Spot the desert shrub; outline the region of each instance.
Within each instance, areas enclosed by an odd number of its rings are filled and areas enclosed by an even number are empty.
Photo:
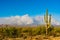
[[[41,34],[41,35],[45,35],[46,33],[46,28],[44,27],[42,27],[40,28],[41,32],[40,30]]]
[[[30,36],[43,35],[45,35],[46,31],[46,30],[45,26],[41,26],[40,28],[40,26],[34,27],[15,27],[11,26],[13,27],[9,26],[8,27],[6,26],[7,27],[3,26],[5,27],[0,27],[0,38],[3,39],[5,37],[14,38],[18,37],[22,37],[26,38],[25,35]],[[55,27],[51,26],[52,27],[48,28],[48,35],[51,36],[60,36],[59,33],[60,35],[60,28],[59,27]],[[25,34],[24,35],[24,33],[25,33]]]
[[[37,27],[37,28],[32,29],[32,35],[35,36],[40,34],[40,28]]]
[[[49,27],[48,30],[48,35],[52,36],[53,34],[54,36],[55,31],[54,27]]]
[[[22,32],[22,28],[17,28],[17,37],[22,37],[23,36]]]

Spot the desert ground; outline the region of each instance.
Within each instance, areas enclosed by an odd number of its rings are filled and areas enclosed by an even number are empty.
[[[31,39],[31,37],[26,38],[27,39],[21,38],[8,38],[2,40],[5,40],[60,40],[60,37],[53,37],[51,36],[47,38],[43,38],[42,36],[34,36],[36,37],[32,37],[33,38]]]

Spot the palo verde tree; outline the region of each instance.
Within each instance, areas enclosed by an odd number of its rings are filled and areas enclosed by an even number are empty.
[[[46,15],[45,13],[44,18],[46,29],[46,36],[48,33],[48,28],[50,28],[51,24],[51,15],[52,14],[48,15],[48,8],[46,11]]]

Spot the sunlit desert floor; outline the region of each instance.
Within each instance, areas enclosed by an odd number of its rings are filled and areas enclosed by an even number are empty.
[[[47,38],[43,38],[42,36],[34,36],[36,37],[32,37],[33,38],[31,39],[31,37],[26,38],[27,39],[21,38],[9,38],[3,39],[1,40],[60,40],[60,37],[53,37],[51,36]]]
[[[4,40],[31,40],[29,39],[18,38],[10,38],[8,39],[1,39]],[[45,39],[41,39],[44,40],[60,40],[60,37],[54,37],[56,38]],[[30,39],[33,40],[42,40],[40,39]]]

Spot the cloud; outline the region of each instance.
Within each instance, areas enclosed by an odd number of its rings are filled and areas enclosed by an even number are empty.
[[[27,14],[26,15],[20,16],[17,15],[15,16],[8,17],[0,18],[0,24],[11,24],[12,25],[13,24],[22,25],[35,24],[44,24],[45,23],[44,20],[44,16],[38,16],[32,17]],[[60,25],[60,23],[57,21],[52,17],[52,22],[50,22],[54,25]]]
[[[37,22],[39,24],[44,24],[44,20],[43,16],[37,16],[34,18],[35,22]]]
[[[24,25],[28,24],[32,24],[33,23],[33,19],[26,14],[27,15],[19,16],[14,16],[2,18],[0,18],[0,24],[16,24],[20,25],[24,24]]]
[[[38,23],[43,24],[45,24],[44,20],[44,16],[36,16],[35,19]],[[60,25],[60,21],[59,23],[56,19],[55,20],[52,16],[51,20],[51,24],[54,25]]]
[[[60,22],[59,22],[53,18],[52,17],[52,21],[51,19],[53,25],[60,25]]]

